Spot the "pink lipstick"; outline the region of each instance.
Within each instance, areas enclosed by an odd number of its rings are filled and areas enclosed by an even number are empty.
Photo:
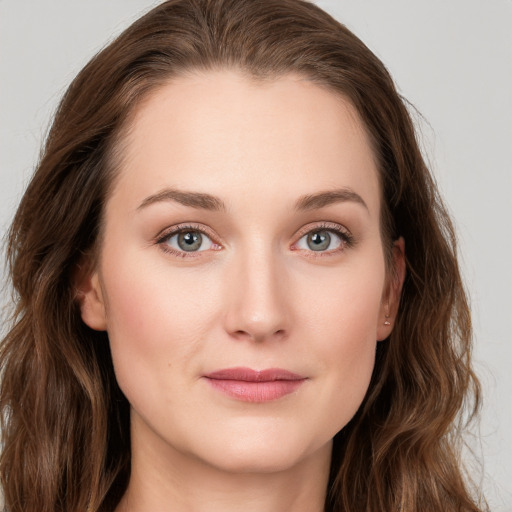
[[[306,378],[302,376],[283,369],[275,368],[267,369],[259,371],[248,368],[240,367],[215,371],[204,376],[213,388],[235,399],[248,402],[264,402],[276,400],[295,391],[305,382]]]

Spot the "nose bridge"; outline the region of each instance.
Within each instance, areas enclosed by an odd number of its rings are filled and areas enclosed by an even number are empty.
[[[279,253],[273,249],[269,243],[260,243],[256,242],[246,247],[236,256],[229,274],[230,302],[227,314],[226,327],[230,334],[239,337],[247,337],[257,341],[275,337],[283,337],[288,331],[289,313],[287,309],[284,268]]]

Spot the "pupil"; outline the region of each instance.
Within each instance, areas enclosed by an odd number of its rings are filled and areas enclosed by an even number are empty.
[[[178,239],[178,244],[181,249],[185,251],[191,252],[192,251],[197,251],[201,247],[202,243],[202,237],[200,233],[196,232],[192,232],[188,231],[189,232],[184,232],[179,234]]]
[[[330,234],[326,231],[319,231],[308,235],[307,241],[309,248],[315,251],[320,251],[325,250],[329,247],[331,239]]]

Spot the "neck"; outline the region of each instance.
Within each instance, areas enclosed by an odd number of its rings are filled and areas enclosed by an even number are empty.
[[[292,467],[276,471],[258,472],[238,472],[215,467],[187,454],[152,445],[138,446],[136,442],[132,442],[132,469],[128,489],[115,512],[141,512],[151,510],[163,512],[233,512],[242,510],[249,512],[323,512],[329,473],[331,445],[327,445],[301,460]]]

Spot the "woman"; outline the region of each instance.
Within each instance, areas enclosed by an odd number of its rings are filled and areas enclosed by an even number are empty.
[[[71,85],[58,110],[41,161],[18,210],[10,232],[8,255],[18,305],[2,349],[3,454],[0,467],[7,511],[272,510],[309,511],[482,510],[464,478],[459,455],[461,413],[476,411],[479,387],[470,367],[470,317],[456,262],[453,230],[417,145],[411,120],[384,66],[354,35],[314,5],[296,0],[170,0],[141,18],[86,66]]]

